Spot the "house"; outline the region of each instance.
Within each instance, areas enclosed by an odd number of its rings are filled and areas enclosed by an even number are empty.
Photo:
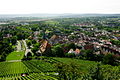
[[[58,43],[59,37],[60,36],[54,35],[50,38],[49,42],[51,43],[51,45]]]
[[[80,49],[77,48],[75,51],[75,55],[78,56],[79,56],[80,52]]]
[[[41,40],[41,42],[40,49],[39,49],[41,54],[48,54],[51,50],[51,46],[47,40]]]
[[[72,49],[71,49],[67,52],[70,53],[74,53],[76,52]]]
[[[76,47],[75,51],[72,49],[69,50],[68,53],[73,53],[77,56],[79,56],[80,52],[81,51],[77,48]]]

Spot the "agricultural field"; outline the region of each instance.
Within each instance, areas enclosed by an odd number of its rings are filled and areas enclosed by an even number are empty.
[[[49,63],[43,61],[37,60],[34,60],[30,61],[25,61],[21,62],[23,61],[13,62],[1,62],[0,65],[1,65],[0,68],[0,79],[3,80],[9,80],[13,79],[11,80],[17,80],[15,79],[19,80],[23,80],[34,79],[34,80],[39,79],[49,79],[53,80],[57,79],[51,76],[53,75],[54,77],[55,73],[55,68]],[[28,75],[26,76],[20,76],[24,73]]]
[[[60,24],[58,23],[60,22],[56,21],[48,20],[50,21],[45,21],[45,24],[49,24],[53,25],[56,24]]]
[[[50,79],[48,80],[59,80],[58,78],[58,74],[57,69],[55,65],[57,63],[63,63],[68,65],[69,64],[74,63],[74,64],[79,66],[79,72],[81,72],[81,78],[78,78],[81,80],[85,78],[86,79],[87,79],[93,74],[95,69],[93,68],[96,68],[97,62],[91,61],[82,60],[78,59],[70,58],[66,58],[50,57],[52,58],[48,57],[43,57],[43,58],[39,60],[35,59],[27,61],[18,61],[14,62],[16,61],[10,62],[0,62],[0,80],[38,80],[36,79],[42,80],[46,79],[46,80]],[[103,65],[103,64],[100,66],[101,70],[100,70],[102,75],[99,75],[103,77],[103,79],[108,80],[111,78],[111,80],[118,80],[119,76],[120,77],[119,73],[120,67],[115,67],[108,65]],[[23,74],[27,74],[25,76],[21,75]]]
[[[0,65],[1,65],[0,68],[0,78],[4,78],[8,77],[9,78],[16,77],[20,75],[22,74],[20,73],[26,73],[31,71],[21,62],[1,62]]]
[[[54,72],[55,71],[55,67],[51,64],[50,63],[39,60],[34,60],[30,61],[23,61],[24,64],[30,69],[35,72],[40,72],[38,71],[43,72]],[[33,69],[34,67],[34,71]]]
[[[80,60],[68,58],[45,58],[45,60],[36,60],[24,61],[8,62],[0,62],[0,79],[3,80],[24,80],[35,79],[33,80],[37,79],[41,79],[40,80],[44,79],[57,80],[57,75],[59,75],[55,73],[57,73],[56,70],[56,66],[55,68],[54,63],[58,62],[62,62],[68,64],[70,63],[70,61],[75,63],[76,64],[80,65],[78,66],[83,66],[79,68],[81,69],[83,73],[87,73],[90,67],[91,66],[95,65],[96,64],[95,62]],[[28,75],[26,76],[20,76],[24,73]],[[89,64],[90,66],[88,66]]]
[[[7,61],[14,60],[21,60],[22,59],[24,55],[24,51],[20,51],[20,52],[15,51],[13,52],[12,52],[8,55],[6,59]]]

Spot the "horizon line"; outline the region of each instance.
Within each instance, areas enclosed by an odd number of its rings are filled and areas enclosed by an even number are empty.
[[[10,14],[4,13],[6,14],[0,14],[1,15],[25,15],[38,14],[120,14],[120,13],[8,13]]]

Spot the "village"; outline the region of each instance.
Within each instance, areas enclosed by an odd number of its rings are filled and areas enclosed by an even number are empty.
[[[92,50],[93,52],[92,54],[100,55],[101,54],[107,54],[111,53],[119,57],[120,55],[120,46],[113,43],[112,40],[115,41],[120,39],[120,34],[119,36],[120,31],[118,30],[114,30],[110,31],[101,29],[93,26],[95,26],[97,25],[92,23],[94,22],[86,22],[82,21],[84,22],[77,24],[77,23],[70,24],[73,28],[74,26],[78,27],[72,30],[71,31],[73,32],[65,33],[59,30],[59,26],[58,28],[57,26],[56,29],[53,34],[53,32],[50,31],[56,27],[53,27],[45,26],[45,29],[43,30],[39,30],[39,32],[36,28],[33,32],[29,32],[28,34],[33,34],[29,36],[28,37],[28,38],[24,40],[22,36],[22,38],[24,41],[25,45],[29,46],[30,47],[26,47],[27,52],[26,50],[25,56],[29,51],[31,52],[32,47],[33,49],[32,43],[28,44],[28,45],[26,44],[28,39],[37,41],[36,42],[42,44],[38,46],[38,51],[34,52],[31,53],[34,54],[37,52],[40,55],[44,53],[46,50],[51,51],[50,48],[51,47],[57,44],[65,44],[74,43],[76,47],[76,49],[72,49],[72,48],[68,50],[67,48],[67,52],[65,50],[65,53],[74,53],[77,56],[79,56],[83,54],[82,50]],[[102,25],[103,26],[113,26],[116,24],[109,24],[109,20],[108,22],[105,22],[105,20],[98,20],[98,23]],[[4,34],[3,38],[10,38],[14,35],[7,33],[9,34]],[[20,23],[20,25],[24,26],[28,26],[31,24],[24,22],[26,23]],[[8,28],[11,28],[13,30],[15,29],[17,25],[16,24],[11,27]],[[4,30],[5,29],[9,27],[3,28],[1,27],[0,31]],[[39,35],[42,34],[40,39]],[[31,30],[32,28],[30,28],[28,29]],[[24,34],[26,32],[25,30]],[[33,26],[33,30],[34,28]],[[62,28],[61,29],[62,31]],[[35,31],[36,30],[38,31]],[[51,34],[53,35],[50,35]]]
[[[112,74],[112,79],[118,79],[119,77],[119,67],[118,67],[120,63],[120,38],[119,17],[113,18],[115,17],[84,17],[82,18],[68,18],[58,19],[60,18],[53,19],[49,19],[41,21],[37,21],[23,22],[4,24],[0,25],[0,60],[1,62],[0,79],[6,78],[4,79],[13,79],[17,78],[25,80],[28,79],[33,79],[33,77],[36,79],[61,79],[61,77],[65,77],[59,72],[59,70],[63,72],[62,74],[70,74],[79,76],[81,74],[80,78],[84,80],[84,77],[89,74],[89,75],[91,79],[92,80],[92,78],[91,74],[95,76],[99,68],[99,72],[103,73],[98,75],[102,76],[106,74],[108,72],[111,74],[107,74],[111,80],[111,76]],[[91,73],[94,69],[96,71],[95,73]],[[105,76],[102,78],[107,79],[107,77]],[[74,69],[76,73],[73,72]],[[117,75],[118,76],[113,76],[113,75]],[[85,78],[88,79],[89,77]],[[74,76],[71,77],[74,78]],[[8,66],[3,66],[6,65]],[[110,68],[110,73],[109,71]]]
[[[74,49],[69,49],[71,50],[67,53],[75,53],[75,55],[81,54],[81,52],[79,51],[84,50],[93,50],[94,52],[94,54],[107,54],[112,53],[116,55],[120,56],[120,49],[119,45],[117,45],[113,44],[111,40],[119,40],[120,38],[120,36],[113,36],[115,35],[119,35],[119,33],[120,31],[118,30],[110,32],[109,32],[105,30],[100,30],[96,28],[91,27],[90,29],[90,27],[86,28],[81,28],[82,31],[78,30],[78,29],[70,34],[69,35],[65,34],[54,33],[58,35],[56,35],[50,36],[52,37],[48,39],[48,38],[45,36],[49,34],[47,33],[44,34],[44,39],[48,41],[49,42],[51,46],[59,43],[62,44],[73,43],[80,48],[74,51],[72,50]],[[35,33],[34,31],[34,35],[33,39],[37,40],[38,39],[37,36],[39,33],[37,30]],[[92,35],[88,36],[90,35],[87,35],[83,32],[81,31],[93,32]],[[100,38],[98,38],[102,36],[106,36],[110,39],[105,40],[107,39]],[[79,25],[80,27],[82,26],[80,25]]]

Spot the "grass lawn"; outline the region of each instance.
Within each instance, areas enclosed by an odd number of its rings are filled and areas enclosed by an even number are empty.
[[[6,59],[7,61],[10,60],[21,60],[22,59],[24,55],[24,51],[19,52],[15,51],[13,52],[12,52],[8,55]]]

